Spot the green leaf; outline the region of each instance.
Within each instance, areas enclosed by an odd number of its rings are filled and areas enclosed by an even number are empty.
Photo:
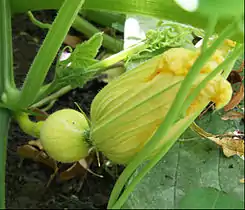
[[[202,139],[192,131],[188,129],[164,157],[149,173],[137,186],[126,203],[123,208],[128,208],[133,209],[137,208],[148,209],[173,209],[178,207],[178,204],[183,197],[192,189],[203,187],[211,187],[235,196],[240,200],[244,200],[244,185],[238,181],[244,177],[244,164],[242,159],[237,156],[234,156],[230,158],[225,157],[220,147],[208,139]],[[229,120],[225,121],[221,120],[222,112],[215,112],[213,113],[209,113],[202,117],[201,120],[197,120],[197,123],[208,132],[215,134],[221,134],[238,129],[241,129],[244,125],[238,120],[233,121]],[[139,169],[133,174],[136,175],[139,171]]]
[[[97,33],[87,41],[76,47],[70,58],[71,58],[71,68],[85,68],[95,63],[96,61],[94,59],[98,52],[100,47],[101,47],[103,39],[102,33]]]
[[[115,4],[115,0],[90,0],[85,2],[84,8],[90,10],[96,11],[100,11],[115,12],[123,14],[139,14],[147,16],[150,16],[164,20],[171,20],[186,24],[188,24],[198,28],[206,29],[209,16],[205,16],[198,11],[191,12],[187,12],[176,3],[176,1],[170,0],[129,0],[117,0]],[[41,0],[37,1],[23,0],[11,0],[11,4],[13,13],[19,12],[23,12],[31,10],[54,9],[59,7],[64,0]],[[237,14],[240,14],[241,9],[245,7],[240,5],[242,0],[238,0],[238,6],[232,1],[226,0],[224,4],[224,10],[231,9],[230,14],[236,13],[236,9],[239,8]],[[224,29],[228,24],[233,22],[235,16],[229,15],[220,19],[215,29],[218,33]],[[237,41],[243,42],[244,34],[243,27],[236,29],[236,31],[233,39]],[[206,1],[202,0],[202,3],[207,4],[213,9],[214,13],[219,9],[223,8],[222,2],[224,2],[223,0],[219,0],[221,7],[213,6],[212,1]]]
[[[77,46],[68,59],[64,61],[66,63],[64,64],[71,63],[70,68],[85,68],[95,63],[97,61],[94,59],[98,52],[100,47],[101,47],[103,39],[102,33],[96,33],[98,34],[93,35],[89,40],[82,43],[83,44],[77,45]],[[61,66],[63,62],[60,62]]]
[[[194,38],[193,35],[194,34],[203,36],[204,34],[202,30],[194,28],[190,26],[171,21],[159,21],[156,27],[149,25],[144,25],[144,20],[148,24],[156,23],[149,18],[148,23],[145,16],[141,21],[141,17],[138,17],[139,23],[142,28],[139,32],[138,36],[140,36],[144,28],[154,28],[144,32],[146,33],[146,38],[145,42],[147,43],[148,47],[142,51],[134,55],[129,57],[125,65],[126,65],[127,70],[134,68],[147,60],[162,53],[170,48],[181,47],[192,49],[194,48],[194,44],[192,42]],[[131,27],[126,28],[125,26],[125,30],[131,30]],[[127,40],[125,38],[125,43]]]
[[[228,16],[237,17],[241,17],[244,13],[244,0],[236,0],[232,5],[230,0],[214,0],[210,1],[204,0],[199,0],[199,4],[197,9],[196,11],[200,13],[208,16],[213,15],[217,15],[223,18],[224,17],[230,17]]]
[[[97,33],[87,41],[86,41],[81,44],[77,46],[68,59],[65,60],[60,62],[59,63],[56,70],[56,77],[53,86],[62,85],[60,86],[70,85],[74,88],[77,87],[82,86],[88,79],[91,75],[86,73],[85,69],[86,69],[90,66],[98,62],[95,58],[102,44],[103,38],[102,33]]]
[[[80,69],[66,68],[60,73],[62,74],[57,74],[57,76],[53,84],[52,90],[53,89],[58,89],[55,87],[57,87],[61,88],[65,86],[70,85],[74,88],[81,86],[83,86],[85,82],[88,79],[86,74],[84,73],[84,69]]]
[[[244,209],[244,203],[235,197],[213,188],[199,188],[192,190],[186,194],[182,200],[180,201],[179,206],[180,209],[194,209],[192,208],[199,209]]]
[[[146,35],[147,39],[148,44],[149,42],[150,48],[151,50],[158,49],[166,47],[177,47],[194,48],[194,46],[192,42],[194,38],[192,34],[197,34],[203,36],[204,36],[204,32],[199,29],[194,28],[190,26],[171,21],[162,21],[161,23],[160,21],[156,30],[149,30]]]

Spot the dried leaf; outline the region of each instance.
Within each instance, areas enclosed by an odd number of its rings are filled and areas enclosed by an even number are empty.
[[[43,150],[43,147],[40,140],[32,140],[28,142],[28,146],[29,145],[36,147],[40,150]]]
[[[243,79],[242,78],[238,71],[232,70],[227,79],[231,84],[236,84],[234,83],[242,82]]]
[[[75,36],[74,36],[67,34],[66,39],[65,37],[64,43],[72,47],[73,48],[75,48],[77,44],[81,43],[81,39],[79,37]]]
[[[205,138],[209,139],[222,147],[224,155],[227,157],[234,156],[232,155],[244,156],[244,139],[242,139],[240,135],[238,136],[231,134],[218,135],[214,135],[205,131],[201,128],[195,123],[191,123],[193,124],[190,126],[192,130],[199,134],[201,136]]]
[[[214,110],[215,106],[216,105],[212,102],[210,102],[206,107],[200,114],[198,118],[201,119],[201,118],[207,111],[211,109],[212,110]]]
[[[34,108],[30,108],[30,109],[34,114],[37,121],[43,121],[47,119],[48,115],[48,113],[44,111],[40,110],[42,109]]]
[[[86,170],[90,173],[98,177],[103,178],[103,176],[95,173],[91,170],[90,169],[89,167],[91,164],[92,163],[92,158],[91,160],[87,161],[86,159],[82,159],[77,162]],[[91,161],[90,163],[89,161],[90,161]]]
[[[224,108],[225,111],[228,111],[234,108],[235,107],[243,100],[244,96],[244,87],[242,83],[241,84],[238,92],[235,93],[230,101]]]
[[[77,162],[75,163],[70,167],[66,170],[60,173],[58,177],[59,181],[66,181],[74,178],[78,176],[82,176],[86,174],[88,172]]]
[[[240,119],[244,118],[244,113],[239,112],[235,111],[230,111],[226,113],[225,113],[221,119],[224,120],[229,120]]]
[[[17,148],[17,153],[20,157],[25,158],[31,159],[37,162],[43,163],[44,164],[50,167],[55,170],[57,169],[57,166],[56,161],[51,158],[43,151],[41,151],[34,147],[26,144],[26,145],[21,146]]]
[[[243,62],[240,67],[238,71],[232,70],[228,78],[226,79],[232,84],[239,83],[240,81],[240,87],[238,91],[238,92],[235,93],[230,101],[224,108],[225,111],[228,111],[232,109],[239,104],[244,97],[244,87],[242,82],[243,80],[242,76],[239,73],[243,71],[244,66],[244,62]]]
[[[87,172],[88,170],[89,172],[89,168],[93,161],[93,157],[91,156],[89,156],[84,159],[80,160],[80,161],[73,164],[67,169],[59,174],[59,178],[58,176],[59,181],[66,181],[79,176],[85,176]]]
[[[220,136],[216,138],[212,138],[217,144],[221,146],[226,157],[229,157],[235,155],[240,155],[238,156],[244,155],[244,140],[239,138],[240,139],[236,139],[231,137],[224,137]]]
[[[40,151],[37,149],[29,145],[24,145],[17,148],[17,154],[24,158],[27,158],[34,159]]]
[[[236,151],[231,150],[225,147],[222,147],[224,155],[227,157],[230,157],[237,154]]]
[[[83,167],[83,168],[87,170],[88,168],[89,170],[90,164],[85,160],[87,159],[82,159],[77,162]]]

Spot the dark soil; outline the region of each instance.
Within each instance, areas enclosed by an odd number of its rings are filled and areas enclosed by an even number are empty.
[[[94,170],[98,170],[104,177],[103,179],[88,173],[85,180],[83,181],[81,190],[78,193],[76,190],[77,186],[81,184],[81,180],[79,177],[65,182],[58,182],[55,179],[47,189],[46,185],[53,170],[44,165],[31,160],[25,159],[20,166],[21,159],[16,152],[18,146],[26,144],[31,138],[23,133],[15,122],[12,122],[9,134],[8,149],[6,179],[6,208],[11,209],[17,208],[24,209],[33,209],[37,208],[44,209],[48,208],[53,209],[72,209],[70,208],[91,209],[106,208],[109,196],[115,182],[115,178],[108,173],[102,168],[95,167]],[[14,59],[16,82],[19,87],[23,82],[28,69],[47,31],[39,28],[31,23],[26,15],[18,15],[13,18],[13,37]],[[50,112],[64,108],[72,108],[77,109],[74,103],[76,100],[87,115],[89,114],[90,104],[97,93],[105,84],[95,79],[86,84],[84,88],[79,88],[61,97]],[[43,13],[36,13],[37,17],[47,22],[54,17],[52,11]],[[48,80],[53,76],[52,68]]]

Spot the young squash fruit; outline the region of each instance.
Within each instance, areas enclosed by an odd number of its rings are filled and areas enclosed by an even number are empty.
[[[139,150],[140,151],[154,133],[160,124],[164,119],[173,102],[183,80],[200,53],[200,49],[192,50],[181,48],[172,48],[160,55],[142,64],[136,68],[124,74],[110,83],[99,92],[93,101],[91,108],[91,123],[90,138],[96,148],[107,156],[111,160],[116,163],[123,164],[127,164]],[[159,146],[174,138],[178,138],[181,134],[191,123],[211,100],[216,103],[216,108],[221,108],[228,103],[232,95],[232,89],[230,84],[220,74],[208,83],[208,84],[200,93],[188,109],[183,118],[178,120],[172,127],[166,136],[160,142]],[[192,90],[216,67],[223,61],[227,52],[227,48],[225,53],[218,49],[210,60],[203,66],[197,79],[192,82]]]
[[[57,111],[50,115],[43,124],[40,130],[40,140],[43,147],[50,157],[60,162],[67,163],[75,162],[80,160],[88,156],[89,146],[86,141],[86,132],[89,128],[88,122],[83,114],[79,112],[72,109],[63,109],[58,111]]]

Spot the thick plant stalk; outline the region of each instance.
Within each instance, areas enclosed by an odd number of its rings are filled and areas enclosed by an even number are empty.
[[[7,141],[8,133],[10,118],[10,114],[8,110],[0,108],[0,149],[0,209],[5,209],[5,177],[6,163],[7,145]]]
[[[8,1],[4,0],[0,1],[0,69],[1,73],[0,78],[0,97],[3,92],[3,89],[16,87],[15,86],[13,77],[12,62],[12,48],[11,19],[11,14],[10,7]]]
[[[11,12],[8,0],[1,0],[0,3],[0,97],[6,88],[11,88],[15,86],[13,79],[12,64],[12,52],[11,19]],[[9,110],[0,107],[0,209],[5,209],[5,171],[6,163],[7,143],[8,131],[10,119],[10,114]]]
[[[92,37],[95,33],[97,33],[101,31],[86,20],[81,17],[77,16],[72,26],[77,30],[84,34],[88,37]],[[112,37],[106,34],[103,34],[103,46],[108,49],[114,52],[118,52],[123,49],[123,42],[120,40]]]
[[[99,29],[90,23],[86,20],[79,16],[77,16],[72,26],[77,30],[84,34],[89,38],[100,31]],[[123,44],[121,40],[114,38],[106,34],[103,34],[103,46],[114,52],[118,52],[118,51],[122,50],[122,48]],[[47,23],[43,23],[35,18],[31,11],[27,11],[29,12],[27,13],[31,21],[36,25],[41,28],[48,29],[50,29],[52,25]]]

